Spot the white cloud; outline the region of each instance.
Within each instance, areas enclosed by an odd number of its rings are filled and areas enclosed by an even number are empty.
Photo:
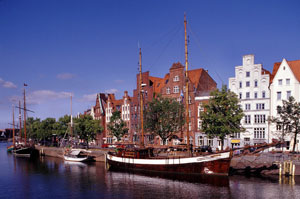
[[[115,83],[119,83],[120,84],[124,82],[124,80],[122,80],[119,79],[114,81]]]
[[[109,89],[104,91],[106,92],[104,93],[117,93],[119,91],[116,89]]]
[[[44,102],[56,100],[61,99],[70,98],[71,94],[73,95],[72,93],[68,92],[57,92],[49,90],[38,90],[27,94],[27,100],[28,104],[40,104]]]
[[[1,77],[0,79],[0,86],[1,86],[5,88],[17,88],[17,86],[13,83],[9,81],[4,81]]]
[[[96,101],[96,97],[97,93],[93,93],[95,94],[89,94],[83,95],[83,97],[79,100],[81,101],[88,102],[92,102]]]
[[[56,78],[57,76],[57,78],[62,80],[71,79],[75,77],[77,75],[70,73],[59,73],[61,74],[57,74]]]

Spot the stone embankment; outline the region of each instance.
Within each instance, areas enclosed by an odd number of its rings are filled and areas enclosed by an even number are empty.
[[[40,155],[49,156],[54,157],[63,158],[65,148],[51,147],[40,146],[36,145],[35,148],[39,151]],[[95,161],[104,162],[105,160],[105,154],[112,149],[89,149],[88,152],[90,156],[94,156],[95,157]]]
[[[257,154],[245,155],[235,156],[231,161],[231,172],[234,173],[253,173],[265,175],[277,175],[279,174],[279,170],[280,164],[281,164],[286,161],[292,161],[295,166],[295,175],[300,175],[300,155],[298,154],[273,153],[259,153]]]

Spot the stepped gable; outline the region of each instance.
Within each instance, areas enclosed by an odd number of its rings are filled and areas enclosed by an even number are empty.
[[[288,61],[286,60],[287,63],[291,69],[297,80],[300,82],[300,60]],[[270,83],[272,83],[275,76],[282,62],[278,62],[274,63],[273,71],[271,77]]]
[[[180,69],[185,67],[179,62],[175,63],[173,63],[173,64],[170,69],[170,70],[175,69]]]

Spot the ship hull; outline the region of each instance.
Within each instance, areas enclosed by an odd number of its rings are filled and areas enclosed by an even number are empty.
[[[204,156],[200,156],[188,158],[169,158],[161,159],[163,158],[155,159],[143,159],[129,158],[119,157],[112,155],[108,154],[106,157],[107,164],[109,169],[116,170],[138,170],[159,172],[178,173],[195,174],[218,175],[228,175],[230,166],[231,156],[230,152],[216,154]]]

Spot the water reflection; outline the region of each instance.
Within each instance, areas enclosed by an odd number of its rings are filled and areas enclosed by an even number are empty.
[[[5,148],[0,146],[0,172],[1,176],[0,181],[1,190],[5,190],[0,193],[0,198],[90,198],[184,198],[297,198],[300,194],[300,178],[297,177],[293,180],[283,178],[280,182],[278,176],[273,176],[265,178],[238,176],[232,176],[228,177],[220,176],[196,176],[138,173],[126,173],[111,171],[106,171],[104,163],[79,163],[65,162],[61,159],[48,157],[42,157],[36,160],[30,160],[26,158],[17,158],[11,155],[7,154]]]

